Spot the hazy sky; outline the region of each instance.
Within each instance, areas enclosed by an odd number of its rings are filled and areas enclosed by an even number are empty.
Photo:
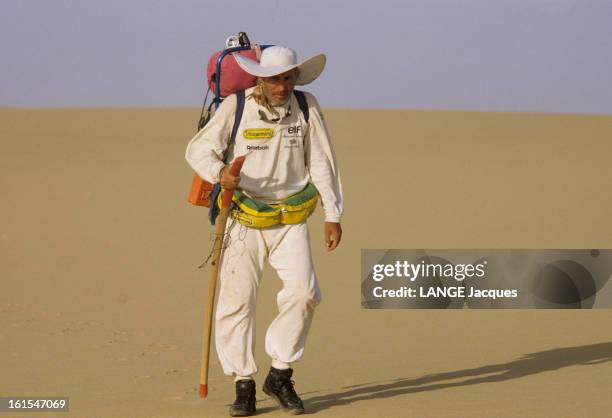
[[[108,106],[199,106],[203,96],[205,64],[213,51],[223,48],[226,36],[245,30],[253,41],[294,47],[300,60],[322,51],[328,55],[328,65],[322,76],[306,89],[315,93],[324,107],[363,107],[600,113],[612,114],[612,0],[457,0],[293,1],[99,0],[2,0],[0,4],[0,106],[39,107]]]

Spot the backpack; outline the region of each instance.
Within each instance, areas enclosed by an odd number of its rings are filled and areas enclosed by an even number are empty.
[[[212,226],[214,225],[220,209],[216,203],[221,189],[220,183],[212,184],[202,179],[195,172],[188,200],[191,203],[198,206],[204,206],[209,207],[209,211],[208,216]],[[237,103],[234,121],[228,144],[228,148],[224,154],[223,162],[227,165],[228,150],[234,143],[241,120],[245,104],[245,93],[243,89],[235,93],[237,97]],[[309,110],[305,95],[302,91],[296,90],[293,91],[300,109],[304,116],[306,123],[309,123]]]

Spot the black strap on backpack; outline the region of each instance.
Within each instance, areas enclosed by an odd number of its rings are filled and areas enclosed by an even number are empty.
[[[241,90],[236,93],[237,97],[237,104],[234,121],[228,146],[228,148],[225,153],[224,158],[224,163],[227,164],[227,154],[229,153],[229,149],[235,142],[235,140],[240,123],[244,109],[245,101],[245,90]]]
[[[234,144],[243,113],[245,104],[245,94],[244,90],[236,91],[237,101],[234,121],[227,149],[224,154],[223,162],[226,166],[230,147]],[[220,209],[217,204],[218,196],[221,190],[220,182],[217,182],[214,186],[210,194],[209,218],[212,226],[213,226],[220,211]],[[309,123],[309,110],[305,95],[303,91],[294,90],[294,94],[299,105],[300,109],[304,116],[306,123]]]
[[[309,110],[308,106],[304,92],[296,90],[294,90],[294,94],[299,105],[300,109],[304,115],[306,123],[310,122],[309,121]]]
[[[231,133],[227,149],[224,153],[223,161],[226,166],[230,147],[235,143],[235,140],[242,116],[244,108],[245,96],[244,90],[236,91],[237,101],[234,122]],[[217,204],[217,199],[221,189],[220,181],[213,186],[213,189],[210,194],[209,218],[212,226],[213,226],[220,211],[220,209]]]

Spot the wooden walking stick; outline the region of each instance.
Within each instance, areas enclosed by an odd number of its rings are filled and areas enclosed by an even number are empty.
[[[208,393],[208,376],[212,322],[214,311],[215,294],[219,271],[219,267],[227,220],[231,209],[231,203],[234,190],[224,190],[222,198],[222,203],[219,214],[216,220],[216,230],[212,256],[211,270],[209,278],[207,303],[205,313],[203,332],[202,361],[201,365],[199,393],[200,398],[205,398]],[[240,156],[235,159],[230,168],[230,173],[235,176],[239,174],[246,156]],[[211,205],[216,203],[211,201]]]

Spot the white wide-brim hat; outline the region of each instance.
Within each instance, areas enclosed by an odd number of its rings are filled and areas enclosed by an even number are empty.
[[[270,77],[281,74],[294,68],[299,68],[300,72],[296,82],[297,85],[303,85],[308,84],[315,80],[322,72],[325,66],[326,58],[325,54],[319,54],[310,58],[299,64],[297,62],[297,56],[294,50],[281,46],[272,46],[262,50],[260,63],[236,53],[233,55],[240,67],[246,72],[257,77]]]

